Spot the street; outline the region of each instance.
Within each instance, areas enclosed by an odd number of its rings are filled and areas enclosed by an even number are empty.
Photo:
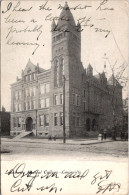
[[[38,157],[38,159],[46,159],[51,157],[51,159],[60,159],[69,160],[73,159],[82,160],[105,160],[109,161],[116,160],[118,159],[122,161],[127,158],[128,152],[128,142],[126,141],[116,141],[108,140],[101,142],[97,140],[86,140],[82,139],[78,140],[67,140],[66,144],[63,144],[62,140],[52,141],[50,141],[42,139],[31,139],[26,138],[18,140],[15,140],[7,138],[2,138],[1,148],[2,158],[3,160],[21,159],[22,161],[23,155],[25,160],[27,160]]]

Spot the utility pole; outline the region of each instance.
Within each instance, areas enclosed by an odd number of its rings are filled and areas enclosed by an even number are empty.
[[[66,141],[65,128],[65,77],[63,74],[63,143],[67,142]]]

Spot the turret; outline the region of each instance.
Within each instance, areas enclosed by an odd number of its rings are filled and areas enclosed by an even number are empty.
[[[87,76],[93,76],[93,69],[91,65],[89,64],[87,68]]]

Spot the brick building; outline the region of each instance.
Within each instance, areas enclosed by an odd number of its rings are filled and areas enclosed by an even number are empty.
[[[11,134],[14,135],[19,134],[23,131],[33,131],[34,135],[44,136],[55,135],[62,138],[63,134],[63,74],[65,77],[65,117],[66,137],[76,137],[85,136],[88,134],[96,135],[101,128],[111,128],[113,125],[113,111],[111,103],[112,93],[112,89],[114,86],[114,82],[112,83],[112,76],[108,82],[104,72],[93,77],[93,69],[90,64],[85,70],[81,61],[81,39],[80,24],[76,25],[73,16],[66,3],[59,17],[67,16],[68,20],[59,20],[57,24],[53,21],[51,26],[52,32],[52,52],[51,67],[49,70],[45,70],[39,67],[39,64],[35,65],[29,60],[26,66],[25,70],[23,70],[21,79],[17,78],[17,82],[11,85]],[[117,109],[118,119],[122,114],[122,88],[117,81],[115,83],[115,90],[117,102]]]
[[[2,111],[0,111],[0,126],[1,124],[0,132],[1,136],[9,136],[10,134],[10,112]]]

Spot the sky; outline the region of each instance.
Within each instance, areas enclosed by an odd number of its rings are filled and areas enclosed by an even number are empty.
[[[22,69],[24,70],[29,59],[35,64],[39,63],[39,66],[45,69],[51,68],[51,28],[52,18],[49,17],[59,17],[61,12],[60,5],[64,7],[65,1],[20,1],[22,2],[14,1],[7,1],[3,2],[2,0],[1,15],[1,24],[2,28],[1,37],[1,82],[2,86],[1,88],[2,100],[1,104],[5,107],[7,111],[10,111],[11,98],[11,94],[10,85],[15,82],[17,75],[20,79],[21,75]],[[94,74],[98,74],[98,72],[102,72],[104,69],[104,63],[106,63],[106,69],[108,79],[112,75],[111,66],[115,64],[115,73],[119,71],[122,64],[125,66],[128,64],[128,1],[112,0],[106,1],[104,5],[101,4],[105,1],[88,1],[67,1],[70,8],[75,8],[75,9],[70,9],[74,17],[76,24],[78,20],[84,25],[83,21],[87,22],[87,26],[82,26],[83,30],[81,33],[81,60],[85,69],[89,63],[93,66],[94,70]],[[18,45],[11,45],[9,44],[14,41],[15,42],[25,42],[36,43],[40,45],[33,55],[32,54],[36,46]],[[41,28],[42,32],[37,41],[37,37],[39,34],[39,32],[17,32],[25,30],[25,28],[32,30],[36,25],[38,29]],[[124,99],[127,95],[127,91],[124,87],[123,94]],[[19,11],[19,9],[27,9],[31,11]],[[105,30],[110,32],[105,39],[106,34]],[[127,68],[124,74],[127,75]],[[77,9],[76,6],[80,7],[81,9]],[[45,9],[42,8],[45,3]],[[88,26],[90,25],[95,25],[92,27]],[[104,59],[105,53],[106,55],[106,59]],[[22,23],[17,21],[22,20]],[[99,7],[101,5],[101,6],[101,11]],[[84,9],[85,6],[89,6],[87,7]],[[46,20],[48,18],[51,20]]]

